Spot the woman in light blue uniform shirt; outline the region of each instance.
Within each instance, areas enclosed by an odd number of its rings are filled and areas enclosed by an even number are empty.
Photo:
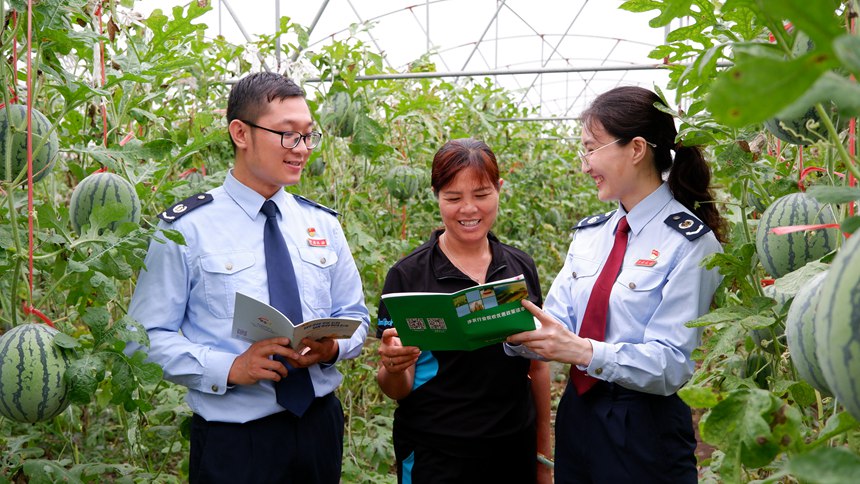
[[[694,435],[690,410],[675,393],[695,371],[691,353],[700,344],[701,330],[685,327],[685,323],[707,313],[722,276],[701,266],[702,258],[720,251],[724,225],[710,189],[710,171],[699,148],[676,142],[677,133],[672,116],[653,107],[662,100],[653,92],[639,87],[620,87],[600,95],[582,115],[582,171],[593,178],[601,201],[618,201],[617,210],[584,218],[576,227],[564,266],[550,289],[542,311],[533,304],[524,303],[542,323],[538,330],[509,337],[512,349],[571,364],[571,377],[556,414],[555,478],[557,483],[622,482],[697,482]],[[605,333],[602,338],[582,326],[587,318],[586,328],[605,320]],[[616,256],[609,257],[616,240],[627,242]],[[599,275],[607,290],[592,291]],[[621,267],[604,270],[617,256]],[[603,311],[595,311],[603,298]]]

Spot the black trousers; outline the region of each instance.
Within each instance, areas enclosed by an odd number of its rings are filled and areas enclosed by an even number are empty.
[[[257,484],[270,483],[334,484],[340,481],[343,447],[344,417],[341,403],[332,393],[314,401],[301,419],[286,411],[243,424],[218,422],[210,422],[195,414],[192,421],[189,475],[191,484],[228,483],[232,484],[249,483]]]
[[[431,445],[428,440],[401,430],[395,422],[394,442],[399,484],[451,484],[474,483],[506,483],[527,484],[535,482],[537,473],[537,449],[535,424],[530,425],[511,437],[476,439],[451,439],[447,445],[438,441]]]
[[[698,483],[695,453],[696,444],[692,423],[691,409],[676,395],[662,396],[629,390],[611,383],[600,382],[582,396],[578,396],[574,386],[569,383],[559,405],[556,418],[555,483],[560,484],[585,483]]]

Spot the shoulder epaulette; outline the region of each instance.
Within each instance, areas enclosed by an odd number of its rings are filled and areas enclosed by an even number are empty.
[[[608,212],[601,214],[594,215],[586,217],[579,222],[573,229],[578,229],[591,226],[599,225],[607,221],[617,210],[613,210]]]
[[[314,201],[299,195],[294,194],[293,196],[300,202],[320,209],[337,217],[339,213],[333,209],[320,204]]]
[[[214,200],[213,197],[210,193],[198,193],[175,204],[159,214],[157,217],[166,222],[172,223],[191,211]]]
[[[684,212],[678,212],[667,217],[664,222],[672,228],[680,233],[691,242],[712,230],[700,220],[691,214]]]

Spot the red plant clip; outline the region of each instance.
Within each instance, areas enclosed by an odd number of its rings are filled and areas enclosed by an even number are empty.
[[[49,319],[46,315],[36,308],[30,305],[25,301],[22,305],[22,307],[24,314],[32,314],[36,316],[40,319],[46,324],[51,327],[55,327],[54,323]]]

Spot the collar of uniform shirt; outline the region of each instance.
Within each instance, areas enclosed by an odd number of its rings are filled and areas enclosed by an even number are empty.
[[[663,184],[637,204],[630,212],[626,212],[619,201],[617,212],[614,214],[612,223],[616,226],[621,217],[626,216],[631,231],[634,235],[639,233],[672,199],[672,195],[665,181]]]

